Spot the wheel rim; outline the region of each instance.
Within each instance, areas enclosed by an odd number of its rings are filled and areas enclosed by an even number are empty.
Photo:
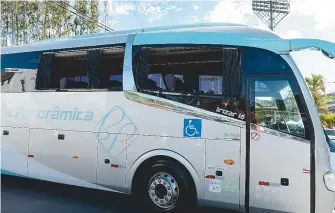
[[[178,200],[179,194],[179,188],[175,178],[171,175],[167,173],[161,172],[162,173],[157,173],[153,175],[149,182],[148,187],[148,192],[151,199],[154,204],[159,207],[164,209],[168,209],[174,207],[176,204]]]

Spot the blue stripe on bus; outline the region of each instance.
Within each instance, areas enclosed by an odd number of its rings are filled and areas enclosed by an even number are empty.
[[[24,175],[23,175],[12,172],[4,169],[1,169],[1,174],[7,175],[20,177],[27,178],[29,177]]]

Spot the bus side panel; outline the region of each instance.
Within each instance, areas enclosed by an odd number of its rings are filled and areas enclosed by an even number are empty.
[[[29,146],[29,154],[33,156],[29,159],[28,168],[28,175],[33,178],[68,184],[82,186],[92,188],[96,188],[97,156],[97,140],[92,132],[80,132],[56,130],[32,129],[31,132],[31,140]],[[64,175],[61,175],[48,171],[51,169],[57,171]],[[41,169],[40,162],[45,167],[50,169]],[[78,179],[83,181],[77,181]]]
[[[6,174],[10,174],[23,177],[27,177],[28,150],[29,129],[23,128],[18,128],[2,127],[1,130],[1,173]]]
[[[215,178],[213,179],[206,178],[205,184],[206,204],[210,206],[217,207],[221,207],[234,210],[239,210],[240,206],[239,188],[240,176],[240,128],[232,126],[225,125],[224,131],[227,137],[222,140],[206,140],[206,176],[215,176]]]
[[[106,144],[109,142],[106,140],[99,140],[98,156],[98,160],[97,179],[98,189],[109,189],[122,192],[126,191],[125,187],[126,163],[126,149],[127,143],[126,145],[127,134],[112,134],[100,132],[98,137],[110,138],[111,140],[115,139],[119,139],[120,141],[113,144]]]
[[[199,181],[196,185],[198,198],[199,203],[205,203],[205,191],[210,189],[205,187],[205,168],[212,165],[206,164],[206,158],[205,154],[206,146],[206,139],[218,140],[222,142],[226,136],[230,137],[230,134],[226,135],[225,133],[233,133],[234,136],[240,137],[240,127],[228,119],[221,118],[223,122],[217,121],[211,118],[213,113],[168,100],[134,92],[126,92],[127,98],[131,100],[122,105],[123,109],[138,128],[139,135],[131,140],[127,146],[127,187],[131,187],[132,180],[135,168],[133,167],[141,156],[148,153],[153,153],[157,150],[162,150],[159,154],[172,151],[186,159],[196,171]],[[226,148],[235,150],[234,157],[236,164],[236,170],[231,167],[225,171],[229,177],[234,178],[231,183],[232,187],[236,187],[232,193],[234,197],[234,209],[239,209],[239,190],[235,190],[239,188],[239,173],[240,169],[239,164],[240,155],[239,142],[239,138],[235,146]],[[225,156],[221,155],[219,159],[213,159],[212,164],[222,166],[224,165]],[[211,151],[217,149],[225,149],[225,143],[219,143],[219,148],[215,144],[211,147]],[[225,192],[222,190],[220,193],[221,198],[228,198],[230,196],[224,197]],[[222,205],[225,201],[218,199],[216,204]],[[200,133],[194,137],[194,132]],[[227,199],[226,204],[232,201]],[[212,153],[206,153],[209,157]],[[225,153],[222,150],[221,154]]]
[[[310,174],[306,171],[310,170],[309,152],[310,144],[285,138],[258,131],[259,139],[253,139],[251,136],[250,149],[250,212],[258,212],[263,211],[260,209],[274,210],[286,212],[309,212],[310,206]],[[286,179],[288,180],[287,184],[282,181]],[[252,133],[257,133],[253,129]],[[299,199],[295,197],[299,195]]]

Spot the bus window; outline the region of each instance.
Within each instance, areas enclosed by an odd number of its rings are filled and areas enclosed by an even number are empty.
[[[15,73],[13,72],[1,72],[1,93],[4,93],[9,92],[9,86],[10,82],[13,77]]]
[[[60,52],[54,53],[51,62],[50,71],[51,79],[50,77],[51,83],[51,88],[70,89],[79,89],[88,88],[88,78],[87,74],[88,60],[87,51],[70,51],[66,52]]]
[[[139,91],[181,103],[223,115],[244,120],[244,100],[241,96],[242,90],[242,79],[241,56],[238,49],[234,48],[212,47],[201,46],[185,47],[138,47],[134,48],[133,67],[136,85]]]
[[[40,60],[38,75],[38,88],[43,89],[107,89],[111,90],[122,91],[123,77],[122,79],[123,67],[124,47],[112,47],[110,48],[97,48],[55,52],[47,53],[43,53]]]
[[[165,90],[166,88],[162,78],[162,74],[161,73],[157,73],[155,74],[149,74],[148,77],[148,84],[151,84],[147,86],[150,88],[155,89],[163,89]]]
[[[100,75],[100,82],[96,87],[101,89],[106,88],[110,90],[117,91],[122,91],[123,89],[123,70],[124,52],[124,48],[122,47],[114,47],[112,48],[106,48],[101,50],[101,59],[100,70],[101,68]]]
[[[14,75],[16,73],[12,72],[1,72],[1,85],[4,85],[5,83],[8,84],[9,84],[9,83]]]
[[[271,73],[292,74],[292,70],[291,69],[285,60],[283,60],[281,56],[277,54],[275,54],[267,50],[257,48],[247,47],[241,47],[241,51],[244,59],[243,62],[246,70],[249,75],[251,74],[252,75],[257,74],[255,75],[266,74]]]
[[[305,130],[301,114],[295,96],[297,96],[296,91],[293,90],[292,83],[288,80],[274,77],[264,79],[254,80],[252,84],[252,122],[258,125],[272,129],[305,138]]]

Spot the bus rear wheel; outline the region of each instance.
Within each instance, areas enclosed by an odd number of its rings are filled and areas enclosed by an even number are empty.
[[[145,207],[148,211],[153,212],[182,212],[187,206],[188,210],[193,206],[192,197],[192,191],[190,188],[190,184],[185,171],[176,164],[172,162],[168,161],[158,161],[147,169],[145,175],[142,174],[137,188],[136,199],[141,206],[141,208]]]

